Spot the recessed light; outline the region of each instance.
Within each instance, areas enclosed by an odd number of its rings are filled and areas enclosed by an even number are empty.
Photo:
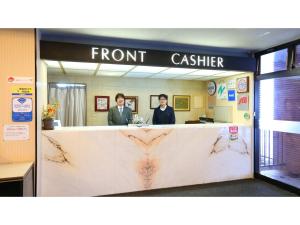
[[[66,69],[70,69],[85,70],[95,70],[97,67],[97,63],[92,63],[76,62],[68,62],[65,61],[61,62],[65,70]]]
[[[127,65],[111,64],[102,64],[101,63],[100,68],[99,70],[108,71],[128,71],[130,70],[135,66],[131,65]]]

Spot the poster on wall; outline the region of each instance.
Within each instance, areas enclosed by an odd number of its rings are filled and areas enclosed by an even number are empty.
[[[249,95],[247,94],[238,94],[237,99],[237,109],[241,111],[245,111],[249,110]]]
[[[235,90],[228,90],[228,101],[235,101],[236,97],[235,96]]]
[[[228,80],[227,85],[227,89],[236,89],[236,80],[234,79],[230,79],[232,80]]]
[[[14,97],[16,98],[12,98],[12,120],[15,122],[28,122],[32,121],[32,98],[26,97]]]
[[[247,93],[249,90],[249,77],[244,77],[240,78],[237,78],[237,93]]]
[[[4,125],[3,130],[3,140],[6,141],[20,141],[29,140],[29,125]]]
[[[217,99],[226,100],[227,100],[227,94],[226,83],[223,81],[219,81],[217,85]]]

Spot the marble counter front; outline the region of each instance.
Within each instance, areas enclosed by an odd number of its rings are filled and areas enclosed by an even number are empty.
[[[38,153],[38,169],[37,190],[38,196],[95,196],[163,188],[207,183],[249,178],[253,178],[253,155],[252,128],[247,126],[228,124],[193,124],[189,125],[177,125],[138,127],[115,126],[111,127],[69,127],[51,131],[42,131],[42,148]]]

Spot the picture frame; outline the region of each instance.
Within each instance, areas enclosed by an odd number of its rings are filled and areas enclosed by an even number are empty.
[[[237,93],[248,93],[249,91],[249,77],[247,76],[248,77],[244,77],[238,78],[236,80],[236,85]]]
[[[110,104],[110,97],[108,96],[95,96],[95,111],[98,112],[107,112],[109,110]]]
[[[158,107],[159,105],[159,95],[150,95],[150,109],[154,109]]]
[[[191,99],[190,95],[173,95],[173,105],[174,111],[190,111],[190,99]]]
[[[132,113],[138,113],[138,96],[125,96],[124,103],[125,106],[130,108],[132,111]]]

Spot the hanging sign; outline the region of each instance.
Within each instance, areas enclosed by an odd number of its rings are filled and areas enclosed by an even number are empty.
[[[224,81],[219,81],[217,87],[217,99],[227,100],[225,99],[227,99],[227,95],[226,84]]]
[[[15,122],[28,122],[32,121],[32,98],[26,97],[14,97],[16,98],[12,98],[12,120]]]
[[[226,56],[217,54],[211,54],[171,51],[166,51],[150,49],[135,48],[131,48],[115,46],[105,46],[85,44],[45,41],[40,41],[40,58],[44,59],[62,61],[88,62],[97,63],[122,64],[129,65],[159,66],[166,67],[193,68],[204,69],[221,70],[255,71],[256,67],[256,63],[255,58],[249,57]]]
[[[235,101],[235,90],[228,90],[228,101]]]
[[[16,141],[29,140],[29,125],[4,125],[3,132],[3,140],[6,141]]]
[[[32,95],[32,87],[17,86],[13,86],[11,90],[13,96],[14,95]]]
[[[8,83],[17,84],[32,84],[34,80],[33,77],[25,77],[13,76],[9,76],[7,79]]]
[[[247,94],[238,94],[237,101],[237,108],[238,110],[243,111],[249,110],[249,95]]]
[[[216,85],[215,81],[209,81],[208,84],[208,93],[211,97],[212,96],[216,93]]]

